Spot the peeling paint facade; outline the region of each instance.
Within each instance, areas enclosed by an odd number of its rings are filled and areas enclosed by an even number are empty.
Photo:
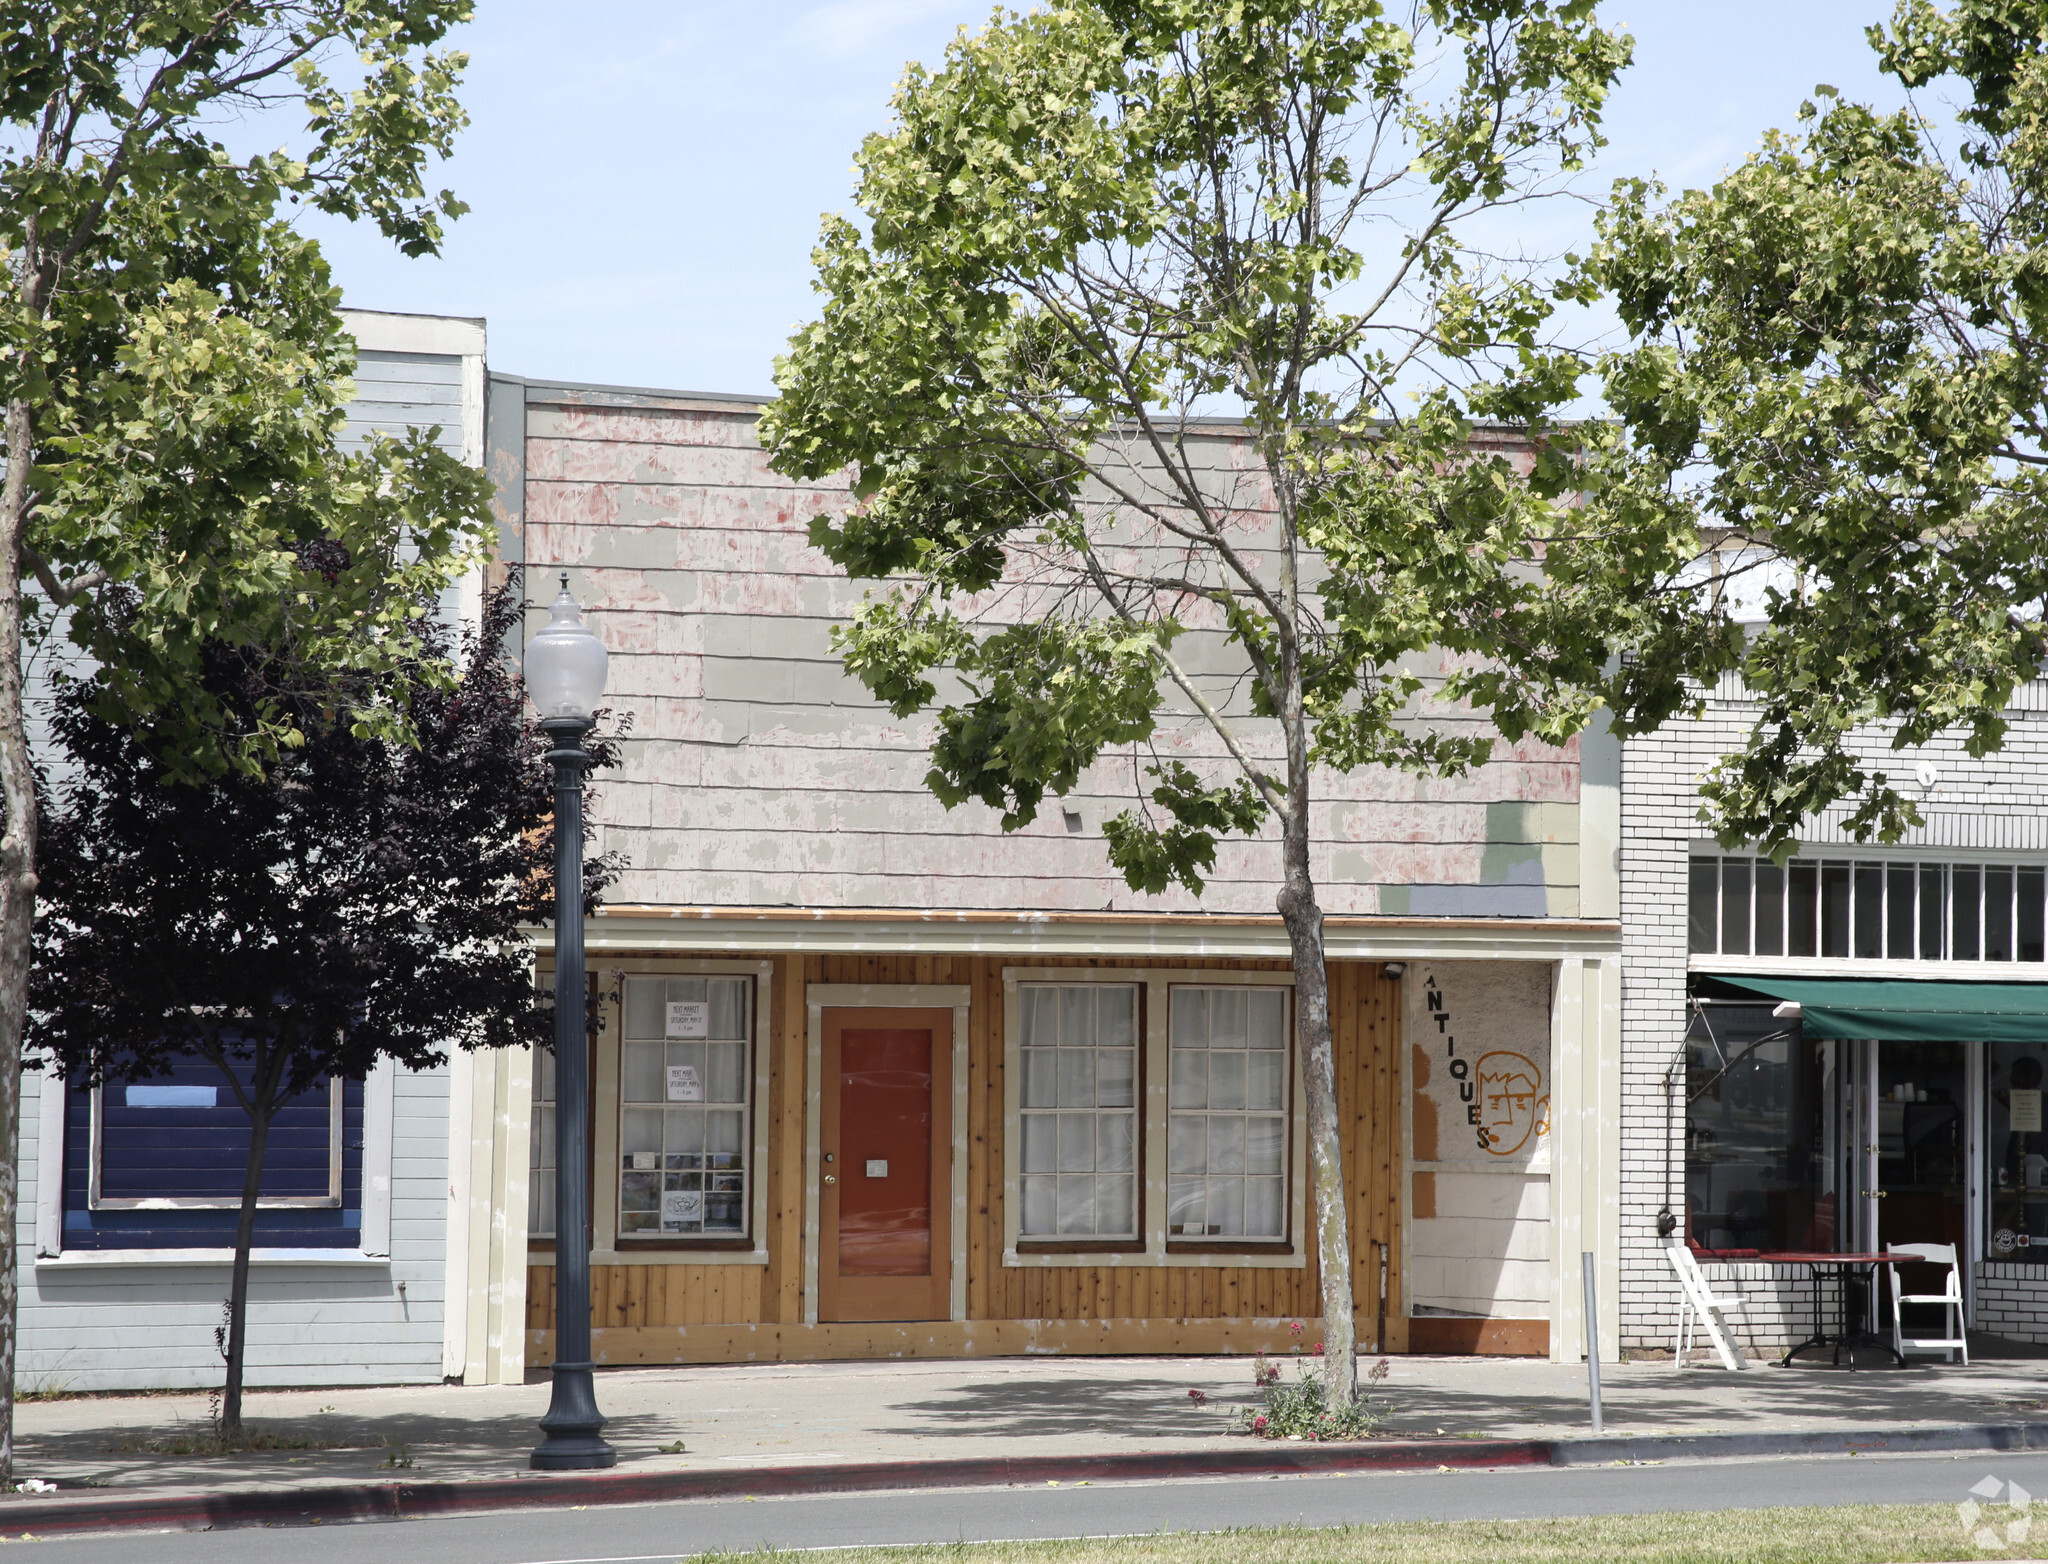
[[[1007,1352],[1246,1351],[1288,1342],[1290,1321],[1320,1312],[1291,1028],[1274,1078],[1257,1043],[1242,1066],[1184,1017],[1291,993],[1273,839],[1224,844],[1205,894],[1136,897],[1107,863],[1100,827],[1133,797],[1129,762],[1104,764],[1014,834],[978,803],[945,810],[924,786],[927,731],[894,719],[839,667],[829,636],[865,594],[808,545],[809,522],[849,503],[844,484],[794,484],[768,471],[750,399],[490,378],[487,467],[499,487],[502,557],[538,584],[563,567],[613,655],[607,701],[632,720],[622,768],[597,780],[599,843],[629,866],[586,935],[597,990],[593,1327],[601,1363]],[[1501,745],[1492,763],[1459,780],[1370,771],[1323,779],[1311,848],[1330,930],[1360,1341],[1380,1349],[1577,1354],[1580,1249],[1614,1256],[1618,1187],[1618,752],[1598,734],[1571,746]],[[890,1156],[843,1164],[849,1041],[908,1019],[930,1037],[932,1171],[917,1301],[854,1306],[849,1181],[899,1177]],[[1545,1044],[1545,1157],[1501,1176],[1488,1154],[1412,1145],[1407,1037],[1426,962],[1459,974],[1473,1038],[1500,1026]],[[550,1169],[537,1149],[528,1186],[499,1201],[532,1230],[524,1306],[526,1363],[552,1351]],[[1033,1075],[1039,1060],[1074,1063],[1070,1017],[1054,1050],[1039,1014],[1090,1014],[1095,1097]],[[656,986],[672,1005],[727,1005],[727,1033],[653,1035]],[[530,1144],[548,1145],[544,1073],[515,1058],[498,1063],[533,1116]],[[1255,478],[1242,437],[1217,425],[1198,464],[1239,484]],[[1207,728],[1185,712],[1170,719],[1166,748],[1197,765],[1221,756]],[[1190,660],[1224,700],[1233,674],[1219,638],[1192,631]],[[726,1097],[662,1098],[655,1060],[694,1094],[698,1069],[726,1069]],[[1260,1113],[1232,1071],[1277,1081]]]

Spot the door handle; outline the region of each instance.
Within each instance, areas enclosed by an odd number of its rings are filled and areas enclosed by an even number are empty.
[[[1873,1198],[1882,1199],[1888,1197],[1888,1192],[1883,1190],[1866,1190],[1860,1191],[1864,1198]]]
[[[822,1182],[826,1185],[836,1185],[836,1176],[831,1174],[824,1174]]]

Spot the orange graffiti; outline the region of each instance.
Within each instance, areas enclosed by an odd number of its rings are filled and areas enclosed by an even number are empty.
[[[1542,1093],[1542,1073],[1525,1055],[1500,1049],[1481,1056],[1476,1067],[1476,1081],[1487,1151],[1496,1156],[1514,1156],[1534,1137],[1548,1133],[1549,1096]]]

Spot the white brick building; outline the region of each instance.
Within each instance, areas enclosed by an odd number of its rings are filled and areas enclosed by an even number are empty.
[[[2023,690],[2002,752],[1972,761],[1955,738],[1896,753],[1875,733],[1865,752],[1916,796],[1925,823],[1896,845],[1858,844],[1843,830],[1844,809],[1813,821],[1786,869],[1716,847],[1698,820],[1698,781],[1719,756],[1743,747],[1755,709],[1728,680],[1703,718],[1625,745],[1622,770],[1623,1080],[1621,1256],[1623,1349],[1669,1348],[1679,1292],[1657,1226],[1667,1207],[1715,1284],[1757,1300],[1731,1320],[1739,1342],[1765,1352],[1804,1338],[1815,1326],[1810,1274],[1749,1256],[1799,1249],[1869,1250],[1898,1242],[1954,1242],[1962,1254],[1971,1329],[2022,1341],[2048,1340],[2048,1257],[2048,1143],[2037,1127],[2048,1025],[2031,1015],[2048,996],[2041,904],[2048,851],[2048,685]],[[1815,1040],[1815,994],[1881,999],[1911,1038]],[[1807,994],[1807,1019],[1790,1016],[1778,989]],[[1998,1014],[1943,1020],[1942,1011],[1972,1005]],[[1883,989],[1830,990],[1845,981]]]

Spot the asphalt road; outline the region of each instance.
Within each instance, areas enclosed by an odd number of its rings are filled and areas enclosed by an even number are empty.
[[[1332,1475],[954,1490],[517,1512],[448,1519],[281,1529],[256,1528],[207,1533],[135,1533],[11,1545],[53,1564],[271,1564],[287,1552],[293,1564],[358,1564],[401,1549],[407,1564],[655,1564],[707,1551],[1109,1535],[1291,1524],[1318,1526],[1404,1520],[1509,1518],[1866,1502],[1963,1502],[1972,1486],[1989,1474],[2048,1497],[2048,1453],[1720,1461],[1628,1467]]]

